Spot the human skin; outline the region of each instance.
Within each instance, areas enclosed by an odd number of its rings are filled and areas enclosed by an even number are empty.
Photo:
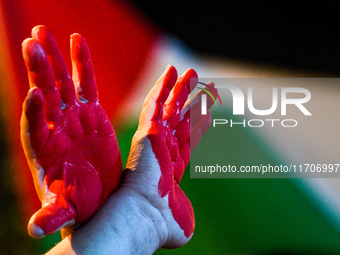
[[[130,152],[120,187],[110,196],[102,195],[87,195],[96,197],[101,205],[101,198],[108,198],[102,208],[88,221],[77,229],[54,248],[48,254],[150,254],[161,247],[172,248],[180,247],[189,241],[194,231],[194,214],[190,201],[179,186],[180,181],[190,158],[190,153],[210,126],[211,120],[210,112],[204,116],[200,115],[200,98],[203,91],[199,92],[190,102],[186,99],[197,84],[198,78],[195,70],[189,69],[179,78],[175,67],[169,66],[146,97],[140,115],[138,128],[133,138]],[[94,83],[87,84],[87,80],[94,80],[92,65],[88,66],[89,60],[89,51],[85,41],[80,35],[76,34],[71,37],[71,52],[74,70],[73,77],[77,93],[71,88],[72,82],[58,84],[58,89],[50,89],[60,70],[65,68],[60,66],[48,57],[49,46],[42,45],[35,39],[26,39],[23,44],[23,54],[29,74],[31,88],[24,104],[22,123],[22,138],[26,155],[34,177],[38,194],[43,203],[49,199],[41,188],[41,179],[45,188],[51,187],[47,181],[54,178],[48,174],[54,171],[45,170],[41,163],[52,159],[60,161],[60,156],[55,155],[56,150],[45,151],[44,146],[50,137],[58,128],[59,118],[67,118],[65,111],[70,101],[80,105],[75,114],[79,121],[70,121],[70,128],[60,128],[60,135],[64,135],[74,127],[80,127],[84,135],[95,131],[99,137],[112,137],[113,129],[102,109],[93,112],[91,107],[99,107],[97,91]],[[93,177],[92,172],[88,171],[80,176],[73,176],[74,171],[64,171],[65,181],[58,186],[62,197],[72,198],[70,203],[73,207],[74,201],[80,203],[79,208],[87,207],[87,201],[83,201],[82,193],[71,193],[77,188],[91,194],[94,188],[88,186],[86,180]],[[106,148],[106,156],[98,159],[98,164],[108,166],[107,177],[120,181],[118,157],[119,150],[115,139]],[[77,144],[80,151],[86,149],[88,158],[97,158],[97,149],[102,139],[96,140],[91,136],[85,135],[90,139],[85,143]],[[74,166],[81,166],[83,154],[76,154],[71,157],[75,162]],[[28,227],[31,233],[41,233],[32,224],[36,224],[33,215]],[[50,93],[56,93],[60,93],[62,101],[58,98],[49,101]],[[93,128],[103,119],[104,129]],[[36,30],[48,30],[41,26],[33,29],[33,38]],[[43,78],[38,78],[36,66],[44,66],[38,70]],[[212,99],[208,99],[208,109],[213,103]],[[74,228],[76,220],[67,226]],[[206,89],[210,89],[215,85],[211,83]],[[90,118],[95,118],[94,125]],[[62,102],[67,103],[64,109]],[[75,181],[67,182],[68,178]],[[50,221],[43,222],[48,225]],[[43,155],[40,160],[38,155]],[[58,116],[63,113],[63,117]]]
[[[29,234],[34,237],[41,237],[58,231],[63,227],[69,228],[86,222],[102,205],[113,191],[117,189],[120,183],[122,174],[122,164],[117,140],[112,126],[104,110],[99,104],[96,85],[88,47],[84,38],[77,34],[71,35],[71,54],[73,69],[73,81],[69,73],[65,62],[50,31],[45,26],[37,26],[32,31],[32,38],[26,39],[23,43],[23,55],[28,72],[31,89],[24,103],[21,124],[21,137],[27,159],[33,175],[36,190],[42,203],[42,208],[31,217],[28,226]]]

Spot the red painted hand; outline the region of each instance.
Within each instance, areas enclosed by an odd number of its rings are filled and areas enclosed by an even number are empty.
[[[36,189],[43,207],[31,217],[28,226],[29,235],[36,237],[42,237],[47,234],[54,233],[64,227],[71,228],[83,223],[89,219],[102,205],[110,194],[119,187],[122,174],[122,164],[118,145],[114,131],[110,121],[99,103],[93,69],[87,44],[83,37],[78,34],[73,34],[71,38],[71,54],[73,69],[73,81],[71,78],[63,58],[51,33],[43,26],[37,26],[32,31],[32,38],[26,39],[23,43],[23,55],[28,72],[31,89],[24,103],[21,124],[21,136],[24,149],[33,176]]]
[[[190,158],[190,151],[198,143],[202,136],[209,128],[211,121],[210,111],[205,117],[200,114],[200,100],[202,92],[198,93],[190,102],[186,101],[190,92],[196,87],[198,78],[195,71],[190,69],[177,79],[177,73],[175,67],[169,66],[145,99],[139,122],[139,127],[132,141],[132,145],[125,172],[122,186],[134,189],[148,199],[153,206],[159,210],[166,222],[167,228],[166,238],[164,247],[172,248],[181,246],[188,242],[194,232],[194,215],[191,203],[179,186],[182,176]],[[208,109],[212,106],[213,100],[208,98]],[[215,85],[211,84],[207,91]],[[190,149],[190,138],[192,146]]]

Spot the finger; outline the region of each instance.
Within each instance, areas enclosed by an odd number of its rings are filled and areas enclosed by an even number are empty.
[[[47,139],[49,134],[49,130],[48,123],[46,120],[45,116],[44,101],[44,97],[41,90],[36,87],[30,89],[27,97],[23,105],[23,109],[25,117],[24,123],[22,123],[22,129],[25,133],[25,136],[30,138],[30,144],[36,153],[45,143]],[[28,143],[26,148],[29,149]]]
[[[193,97],[186,101],[181,112],[181,119],[182,119],[189,109],[193,107],[195,105],[199,103],[200,104],[201,102],[202,94],[208,94],[203,90],[202,89],[196,93]],[[215,84],[212,82],[208,82],[204,88],[206,90],[210,92],[213,96],[215,100],[216,100],[217,95],[215,94],[219,92],[218,91],[215,87]],[[215,102],[209,95],[207,98],[207,109],[209,109]]]
[[[191,91],[196,87],[198,79],[197,73],[192,69],[188,69],[184,74],[179,77],[164,106],[164,115],[163,119],[169,126],[172,131],[177,125],[180,119],[180,114],[184,104],[186,101]]]
[[[207,115],[205,115],[203,119],[193,128],[192,127],[190,138],[190,148],[192,152],[194,149],[198,144],[203,135],[206,133],[210,126],[212,119],[210,111],[207,111]]]
[[[65,226],[72,226],[75,221],[75,213],[73,208],[63,198],[57,197],[55,202],[46,205],[35,213],[31,218],[28,224],[28,233],[33,237],[39,238],[43,237],[48,234],[52,234],[55,233]]]
[[[179,150],[181,157],[183,161],[184,167],[180,168],[177,168],[177,171],[174,171],[174,177],[178,184],[180,182],[185,170],[185,168],[188,164],[190,159],[190,155],[191,153],[198,144],[201,138],[206,132],[209,129],[211,122],[212,119],[210,111],[207,111],[207,115],[205,115],[199,123],[190,131],[187,131],[190,129],[189,124],[183,124],[187,127],[180,130],[184,131],[181,138],[181,135],[179,134],[176,135],[182,139],[181,145],[179,141]],[[185,140],[185,136],[189,134],[190,138],[190,139]],[[179,130],[176,130],[176,134],[178,131]],[[183,123],[181,121],[180,125]]]
[[[72,70],[72,74],[73,80],[75,84],[76,89],[78,98],[79,101],[86,102],[88,101],[93,102],[98,101],[98,94],[97,89],[92,62],[91,60],[89,48],[84,38],[80,35],[75,33],[71,37],[71,48]]]
[[[191,134],[191,130],[207,116],[201,114],[201,95],[207,93],[202,90],[200,92],[196,93],[194,97],[187,101],[182,111],[182,115],[184,115],[176,128],[174,135],[177,139],[179,148],[180,148],[180,153],[182,158],[186,164],[188,164],[190,157],[189,139],[192,135]],[[214,83],[208,83],[205,89],[209,91],[218,91],[214,87]],[[207,109],[210,109],[214,102],[210,96],[207,101]]]
[[[44,51],[39,42],[31,38],[27,38],[29,39],[24,40],[22,46],[23,57],[28,71],[30,86],[31,88],[36,86],[41,89],[45,98],[45,104],[46,116],[49,121],[55,121],[59,115],[61,102],[60,99],[60,94],[55,84],[55,77],[51,66]]]
[[[195,127],[190,131],[190,126],[189,121],[184,121],[186,122],[181,121],[179,125],[180,129],[176,129],[176,136],[178,140],[179,152],[181,157],[183,161],[184,166],[176,168],[174,172],[174,177],[178,184],[182,177],[186,167],[189,163],[191,151],[196,147],[199,142],[201,138],[206,132],[209,128],[211,123],[211,115],[209,111],[207,113]]]
[[[180,122],[177,127],[174,134],[177,139],[178,143],[178,145],[181,151],[180,153],[182,158],[187,165],[188,162],[190,157],[190,153],[187,153],[186,150],[190,151],[189,144],[190,140],[188,139],[192,139],[195,136],[192,133],[194,129],[203,119],[207,118],[206,116],[211,113],[208,110],[207,115],[202,115],[195,108],[189,110],[184,117]],[[194,118],[192,115],[191,110],[198,112],[198,113]]]
[[[76,98],[75,95],[74,85],[70,75],[65,61],[61,53],[51,32],[44,26],[37,26],[32,29],[32,37],[38,41],[44,50],[51,65],[54,72],[55,77],[57,86],[60,92],[62,100],[68,105],[73,104]]]
[[[204,90],[200,90],[199,92],[194,95],[191,99],[186,102],[183,108],[181,115],[181,121],[186,118],[190,118],[190,122],[192,127],[196,126],[203,118],[206,115],[202,115],[201,111],[202,105],[202,100],[201,102],[202,96],[203,94],[207,94]],[[216,85],[210,81],[205,88],[204,86],[204,89],[210,92],[213,96],[216,101],[217,94],[216,96],[217,90],[214,86]],[[214,104],[214,100],[209,96],[211,95],[207,95],[207,110],[209,110]]]
[[[175,133],[175,137],[177,138],[178,145],[180,158],[183,160],[181,167],[174,168],[174,174],[175,180],[179,183],[181,179],[185,169],[190,159],[190,148],[189,144],[190,130],[190,125],[189,118],[186,118],[181,121],[176,129]]]
[[[151,122],[149,121],[156,121],[161,122],[163,117],[163,107],[164,103],[168,97],[171,90],[175,84],[177,79],[177,73],[176,69],[172,66],[168,66],[164,73],[162,75],[151,90],[144,101],[142,110],[140,116],[140,125],[146,124]]]

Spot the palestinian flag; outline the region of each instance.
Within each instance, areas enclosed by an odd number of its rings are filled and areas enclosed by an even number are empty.
[[[137,127],[138,117],[145,96],[168,64],[174,65],[181,75],[188,67],[195,69],[201,78],[212,78],[306,77],[310,73],[302,73],[239,61],[212,57],[198,54],[190,49],[184,42],[169,34],[148,18],[143,11],[128,1],[111,1],[105,0],[93,1],[39,0],[35,1],[14,0],[0,2],[0,156],[0,249],[5,254],[34,254],[46,252],[60,240],[60,233],[37,240],[28,236],[26,226],[29,218],[41,206],[34,189],[33,181],[20,142],[19,127],[22,103],[29,88],[27,75],[21,53],[21,42],[30,35],[31,29],[37,25],[44,24],[52,31],[69,66],[69,36],[76,31],[85,37],[90,47],[101,103],[111,119],[116,131],[124,162],[127,158],[131,139]],[[340,254],[340,198],[339,179],[300,178],[191,178],[188,167],[180,185],[193,204],[196,221],[196,228],[192,240],[182,248],[175,250],[160,249],[156,254],[310,254],[315,251],[321,254]],[[323,88],[305,87],[312,92],[312,98],[308,107],[316,117],[309,128],[291,134],[278,129],[260,129],[245,128],[241,125],[226,130],[223,152],[233,165],[289,165],[296,160],[300,164],[317,162],[326,163],[338,160],[339,150],[340,88],[331,83]],[[213,107],[212,115],[227,119],[233,118],[230,112],[231,102],[224,104],[228,109]],[[213,130],[209,130],[199,147],[208,146],[214,137]],[[270,85],[259,88],[258,93],[272,92]]]

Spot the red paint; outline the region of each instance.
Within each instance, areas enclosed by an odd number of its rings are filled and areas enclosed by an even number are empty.
[[[69,221],[74,220],[73,226],[86,222],[103,204],[111,193],[118,188],[122,174],[122,164],[117,140],[111,123],[103,108],[99,105],[95,79],[88,47],[84,38],[77,34],[72,36],[71,57],[78,74],[75,78],[79,83],[82,89],[81,95],[88,99],[87,104],[77,101],[73,84],[62,56],[57,47],[51,33],[44,26],[33,29],[33,37],[24,41],[23,48],[23,54],[27,68],[32,88],[25,105],[25,112],[28,123],[30,135],[30,142],[39,165],[44,171],[44,184],[49,189],[42,200],[44,207],[38,211],[34,218],[33,223],[42,229],[45,234],[52,233]],[[62,109],[62,98],[65,105]]]
[[[220,97],[216,89],[212,87],[211,89],[213,90],[215,94],[218,98],[220,102],[220,103],[222,107],[222,102]]]
[[[50,133],[44,146],[35,149],[37,152],[38,163],[45,171],[45,180],[49,190],[62,198],[54,203],[58,204],[61,201],[67,200],[67,205],[59,206],[70,212],[75,211],[78,213],[73,214],[77,224],[83,223],[87,220],[100,208],[107,198],[114,190],[118,188],[122,174],[120,154],[116,138],[111,124],[102,108],[94,103],[90,104],[77,104],[66,109],[55,124],[56,128]],[[88,122],[94,122],[93,129],[85,131]],[[44,230],[52,227],[39,225],[39,220],[38,218],[36,224]],[[37,144],[33,138],[31,141],[33,148]],[[70,220],[69,217],[66,217],[64,222]]]
[[[27,222],[30,215],[40,207],[40,203],[34,191],[34,187],[27,164],[20,145],[19,132],[19,124],[21,113],[21,104],[26,96],[28,88],[27,75],[20,50],[22,41],[28,36],[32,27],[41,24],[47,25],[55,34],[59,47],[65,58],[69,59],[69,43],[67,39],[71,33],[78,32],[84,35],[92,49],[91,53],[95,68],[101,104],[107,113],[111,121],[115,121],[115,114],[123,102],[127,98],[137,85],[136,81],[145,67],[145,62],[150,55],[155,39],[159,36],[159,32],[143,14],[128,1],[111,1],[105,0],[91,1],[75,0],[71,1],[65,0],[52,0],[48,1],[42,0],[31,1],[21,0],[1,1],[2,14],[5,21],[4,29],[7,33],[10,57],[7,61],[13,65],[15,73],[7,73],[16,80],[14,84],[5,84],[17,100],[9,100],[10,118],[6,123],[13,135],[9,143],[12,148],[13,161],[16,165],[11,171],[16,181],[16,186],[20,189],[18,206],[26,212],[22,216],[23,222]],[[69,68],[70,62],[67,62]]]
[[[164,104],[175,82],[177,77],[177,73],[174,67],[169,67],[163,81],[162,89],[156,101],[156,108],[152,119],[152,123],[147,136],[151,142],[153,151],[160,166],[161,172],[158,189],[161,197],[168,195],[169,206],[172,212],[174,218],[184,233],[186,237],[190,237],[194,230],[195,222],[193,209],[190,201],[179,186],[180,180],[189,161],[190,153],[189,139],[190,135],[190,129],[189,114],[186,114],[185,118],[180,121],[180,116],[182,108],[192,88],[190,90],[190,79],[194,77],[197,81],[197,75],[195,71],[190,69],[182,76],[178,79],[173,91],[173,97],[171,101]]]

